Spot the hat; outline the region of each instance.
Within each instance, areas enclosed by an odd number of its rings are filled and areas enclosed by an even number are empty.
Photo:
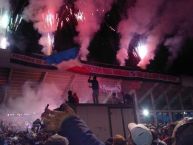
[[[58,134],[54,134],[56,135],[51,135],[53,136],[49,137],[45,144],[46,145],[69,145],[69,142],[67,138],[59,135]]]
[[[178,130],[180,128],[186,125],[187,124],[193,124],[193,118],[189,117],[186,117],[181,120],[177,122],[177,124],[174,129],[172,135],[172,137],[176,137],[176,133]]]
[[[113,144],[116,145],[125,145],[126,143],[126,142],[125,138],[121,135],[118,134],[114,136],[113,139]]]
[[[128,128],[131,134],[131,137],[133,141],[136,145],[151,145],[152,143],[153,138],[151,132],[147,127],[142,124],[129,123],[128,126]]]
[[[174,143],[172,144],[181,145],[192,145],[193,140],[192,135],[193,137],[193,119],[191,118],[187,118],[189,117],[185,118],[177,122],[177,124],[174,129],[173,131],[172,138],[174,139]]]

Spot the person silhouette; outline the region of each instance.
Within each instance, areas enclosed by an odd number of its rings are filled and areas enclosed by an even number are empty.
[[[91,85],[92,91],[93,102],[94,104],[98,104],[99,102],[98,103],[99,89],[99,84],[96,76],[95,74],[91,80],[91,75],[88,80],[88,81]]]

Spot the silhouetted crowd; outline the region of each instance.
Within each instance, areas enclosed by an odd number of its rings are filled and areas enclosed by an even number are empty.
[[[193,145],[193,118],[185,118],[179,121],[163,126],[157,126],[141,124],[132,123],[128,123],[128,129],[129,135],[126,137],[120,134],[110,137],[104,142],[97,138],[95,134],[91,131],[84,121],[80,118],[70,106],[65,103],[58,108],[54,110],[50,110],[48,104],[46,107],[44,112],[42,113],[41,118],[34,121],[30,129],[26,128],[25,132],[16,130],[8,124],[1,121],[0,126],[0,145]]]

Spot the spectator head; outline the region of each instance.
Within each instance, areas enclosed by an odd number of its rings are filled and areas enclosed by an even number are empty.
[[[76,91],[75,93],[74,91],[73,96],[77,96]]]
[[[97,78],[95,74],[93,77],[93,80],[96,80]]]
[[[73,94],[71,90],[69,90],[68,93],[69,96],[73,96],[71,95]]]
[[[178,122],[178,123],[174,129],[173,132],[172,136],[174,140],[173,145],[192,145],[193,141],[193,120],[192,118],[190,119],[191,118],[186,118],[182,120]]]
[[[147,127],[142,124],[129,123],[128,126],[128,127],[130,134],[130,139],[133,143],[135,145],[151,145],[153,140],[153,138],[151,132]]]
[[[126,145],[126,139],[121,135],[118,134],[114,136],[113,139],[113,144],[111,145]]]
[[[54,109],[57,111],[65,111],[66,107],[67,109],[67,104],[66,103],[62,103],[59,108]]]
[[[45,144],[46,145],[69,145],[69,143],[68,139],[62,136],[55,134],[57,135],[54,135],[49,138],[48,139]]]
[[[112,94],[113,97],[116,97],[116,93],[114,91]]]
[[[113,137],[108,138],[105,142],[105,145],[112,145],[113,143]]]

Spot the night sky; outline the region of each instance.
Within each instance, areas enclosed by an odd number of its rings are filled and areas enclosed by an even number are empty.
[[[104,18],[101,24],[100,31],[96,32],[90,43],[88,48],[89,52],[88,59],[89,62],[102,63],[108,64],[119,65],[119,64],[116,58],[116,54],[119,49],[120,37],[121,37],[117,30],[118,25],[122,18],[127,17],[127,8],[131,7],[135,4],[136,0],[117,0],[112,6],[111,10],[105,14]],[[184,41],[177,56],[172,63],[168,63],[169,58],[171,54],[166,46],[164,46],[163,42],[160,42],[155,52],[155,56],[153,60],[151,60],[146,70],[149,71],[166,73],[180,75],[193,75],[193,69],[192,65],[193,61],[193,39],[191,36],[187,36]],[[9,34],[9,36],[12,42],[10,47],[12,51],[17,52],[29,54],[34,53],[41,53],[41,46],[37,43],[41,35],[33,27],[33,22],[27,22],[23,20],[20,25],[17,31]],[[66,22],[63,27],[63,28],[55,32],[55,38],[54,49],[58,52],[74,47],[80,48],[80,45],[74,41],[74,37],[78,35],[78,33],[76,30],[77,21],[72,17],[69,22]],[[28,5],[28,2],[25,0],[11,0],[12,5],[12,9],[17,13],[22,13],[24,7]],[[138,59],[133,56],[132,53],[129,53],[130,59],[126,61],[126,66],[133,68],[139,68],[135,65],[138,63]],[[67,1],[69,7],[75,9],[73,1]],[[171,36],[165,36],[166,38]],[[173,35],[172,33],[168,35]],[[192,17],[189,19],[193,19]]]

